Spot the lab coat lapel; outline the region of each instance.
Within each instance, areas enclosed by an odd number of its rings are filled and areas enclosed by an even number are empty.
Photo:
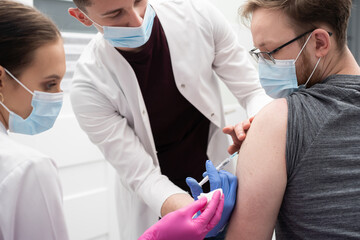
[[[150,145],[152,150],[151,154],[153,158],[157,160],[156,150],[154,142],[149,119],[145,103],[135,73],[130,65],[126,60],[117,50],[104,40],[106,45],[106,49],[108,53],[107,56],[110,56],[111,60],[110,59],[111,64],[114,68],[115,77],[118,82],[123,93],[128,101],[129,107],[132,110],[135,123],[139,119],[141,119],[148,138],[141,138],[140,136],[141,141],[148,140],[147,145]],[[156,160],[155,165],[159,164]]]
[[[202,72],[204,66],[209,66],[208,73],[212,72],[211,66],[212,62],[211,60],[212,56],[208,56],[203,52],[199,52],[198,44],[207,45],[212,44],[207,42],[194,42],[187,39],[196,39],[196,31],[189,26],[195,26],[188,14],[186,9],[179,9],[179,7],[172,9],[173,14],[170,15],[163,12],[169,8],[169,6],[162,10],[163,5],[156,6],[155,4],[154,8],[165,32],[169,48],[173,71],[176,85],[181,94],[205,116],[218,127],[221,127],[221,120],[220,116],[213,117],[214,110],[212,106],[219,103],[214,102],[218,98],[210,95],[207,101],[203,100],[205,96],[209,95],[206,91],[206,89],[201,89],[201,85],[197,81],[205,77]],[[201,62],[197,61],[200,59],[193,57],[200,53],[204,58]],[[186,5],[181,5],[181,7],[186,7]],[[202,99],[198,96],[202,94]],[[176,29],[172,27],[176,25]],[[212,86],[215,88],[218,86]]]

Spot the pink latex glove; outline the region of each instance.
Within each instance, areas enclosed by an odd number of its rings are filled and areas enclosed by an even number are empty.
[[[218,191],[216,191],[208,205],[206,207],[207,201],[206,196],[183,208],[168,214],[158,222],[147,230],[138,240],[188,240],[200,240],[204,239],[207,233],[214,227],[215,227],[221,218],[224,202],[224,196]],[[199,210],[203,210],[200,216],[194,219],[192,218]]]

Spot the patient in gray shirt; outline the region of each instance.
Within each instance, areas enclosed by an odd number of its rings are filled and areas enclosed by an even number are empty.
[[[263,0],[247,0],[241,9],[243,17],[250,21],[254,47],[249,53],[259,62],[259,79],[267,93],[277,97],[286,96],[275,100],[263,108],[255,117],[243,143],[241,141],[242,124],[225,128],[224,132],[230,134],[235,143],[229,149],[229,153],[239,150],[236,174],[238,178],[238,184],[236,205],[231,217],[226,240],[271,239],[275,229],[276,240],[289,239],[360,239],[360,68],[347,45],[346,32],[352,5],[352,0],[309,0],[305,1]]]
[[[360,76],[334,75],[309,89],[293,94],[287,98],[288,108],[288,121],[286,141],[286,156],[287,186],[279,214],[276,230],[277,239],[360,239]]]

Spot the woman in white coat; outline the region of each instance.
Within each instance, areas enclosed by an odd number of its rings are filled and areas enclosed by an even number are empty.
[[[114,167],[118,174],[117,202],[120,233],[122,239],[136,239],[160,217],[193,201],[184,185],[186,176],[201,178],[201,169],[207,159],[211,159],[215,165],[227,157],[228,138],[221,132],[225,124],[223,107],[217,80],[223,81],[246,110],[251,117],[271,100],[260,86],[257,72],[249,61],[247,52],[240,45],[230,25],[219,11],[206,0],[126,0],[121,1],[103,0],[73,0],[78,8],[69,9],[70,14],[86,26],[95,26],[99,32],[85,49],[76,66],[71,94],[73,109],[81,127],[88,135],[91,141],[99,147],[105,157]],[[194,125],[194,118],[183,109],[184,101],[192,112],[196,112],[201,121]],[[201,134],[194,136],[189,142],[187,138],[197,132],[199,125],[203,126]],[[173,163],[172,169],[164,168]],[[195,155],[201,151],[201,159]]]
[[[62,94],[60,88],[60,82],[65,72],[65,56],[61,36],[55,25],[47,18],[34,9],[12,1],[0,0],[0,240],[68,240],[68,235],[63,213],[62,198],[62,191],[58,177],[56,165],[52,159],[37,151],[13,141],[8,135],[8,131],[16,133],[32,135],[39,133],[51,128],[60,110],[62,103]]]

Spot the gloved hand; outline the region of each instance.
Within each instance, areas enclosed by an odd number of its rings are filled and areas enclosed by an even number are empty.
[[[210,191],[220,188],[222,188],[225,199],[224,202],[224,208],[220,222],[205,236],[208,237],[213,237],[217,235],[225,226],[228,222],[236,202],[237,186],[237,177],[227,171],[221,170],[218,172],[210,160],[206,161],[206,170],[207,170],[204,174],[204,176],[208,175],[210,184]],[[202,188],[196,180],[190,177],[186,178],[187,186],[189,186],[193,197],[195,199],[203,192]]]
[[[207,198],[203,196],[200,200],[196,201],[189,205],[176,211],[169,213],[158,222],[147,230],[138,240],[188,240],[200,240],[204,239],[206,235],[220,220],[224,204],[224,195],[221,195],[220,191],[216,191],[208,205],[206,206],[207,202]],[[203,211],[198,217],[193,219],[194,214],[201,210]]]

